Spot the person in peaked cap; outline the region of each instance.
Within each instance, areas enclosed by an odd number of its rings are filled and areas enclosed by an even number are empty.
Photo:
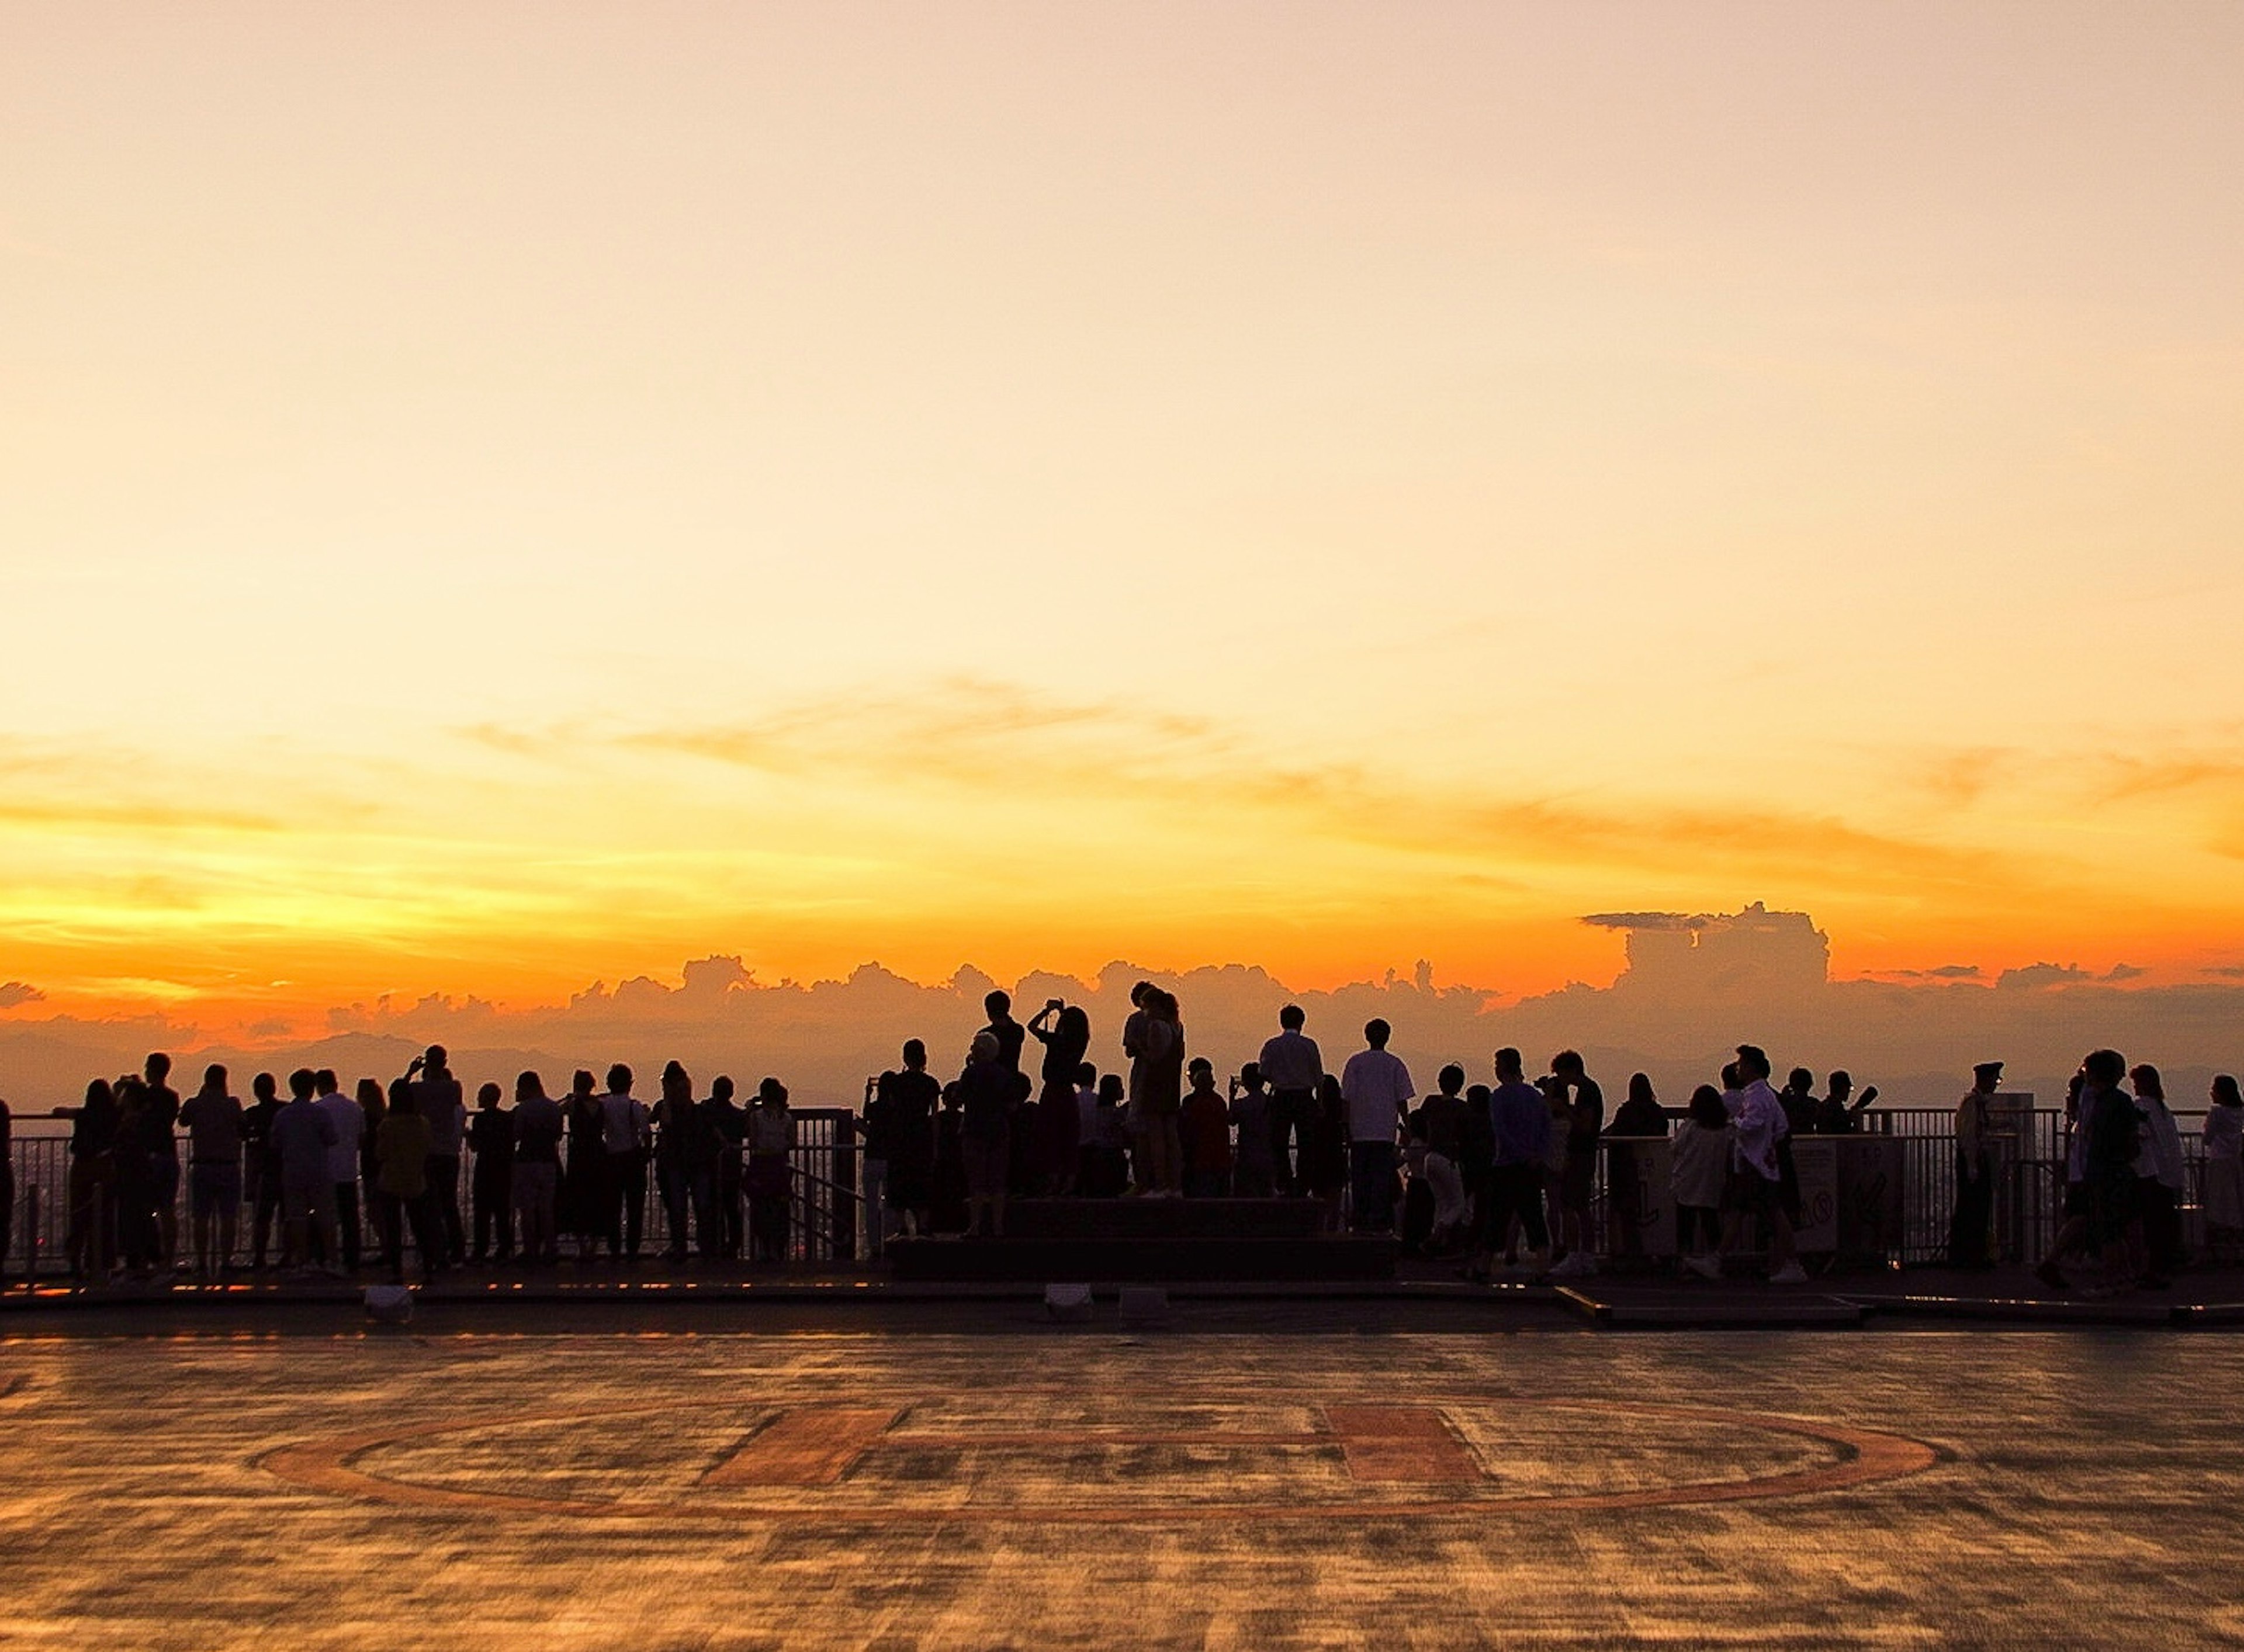
[[[1956,1168],[1957,1183],[1949,1242],[1949,1263],[1957,1268],[1980,1269],[1991,1266],[1990,1228],[1993,1213],[1995,1168],[1988,1099],[1999,1088],[2004,1064],[1997,1060],[1975,1065],[1973,1087],[1961,1099],[1955,1115]]]

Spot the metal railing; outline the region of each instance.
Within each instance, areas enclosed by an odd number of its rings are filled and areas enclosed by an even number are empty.
[[[113,1178],[99,1184],[73,1209],[68,1138],[63,1134],[17,1134],[10,1144],[13,1192],[0,1234],[0,1276],[17,1282],[69,1277],[80,1261],[71,1254],[74,1221],[89,1276],[98,1278],[114,1272],[124,1259]],[[868,1227],[862,1202],[855,1116],[848,1108],[792,1108],[788,1262],[849,1265],[864,1258]],[[642,1202],[641,1249],[659,1253],[673,1243],[669,1212],[651,1160],[636,1195]],[[189,1188],[184,1166],[171,1206],[177,1236],[173,1261],[183,1267],[195,1257]],[[247,1198],[239,1211],[235,1245],[224,1261],[239,1269],[254,1260],[253,1206]],[[458,1193],[463,1226],[471,1214],[475,1154],[463,1142]],[[379,1256],[382,1243],[369,1199],[360,1200],[361,1253]],[[267,1255],[278,1257],[283,1238],[275,1231]],[[571,1146],[559,1143],[564,1174]],[[414,1255],[417,1249],[409,1233],[404,1248]],[[186,1142],[179,1137],[183,1161]],[[737,1189],[742,1178],[727,1178]],[[740,1148],[721,1148],[740,1156]]]
[[[1837,1233],[1836,1251],[1912,1266],[1944,1259],[1955,1188],[1953,1114],[1946,1108],[1884,1108],[1867,1112],[1859,1134],[1795,1138],[1795,1160],[1829,1141],[1838,1154],[1881,1156],[1894,1185],[1840,1175],[1802,1192],[1830,1205],[1803,1212],[1803,1220]],[[874,1260],[881,1215],[869,1202],[862,1172],[858,1120],[849,1108],[794,1108],[787,1260],[843,1266]],[[10,1145],[14,1188],[0,1273],[13,1280],[56,1278],[71,1273],[74,1216],[94,1273],[118,1261],[114,1181],[96,1195],[96,1209],[72,1211],[67,1138],[18,1134]],[[2062,1116],[2054,1109],[2019,1107],[1998,1115],[1993,1136],[1997,1178],[1993,1225],[1997,1255],[2009,1262],[2035,1263],[2046,1256],[2062,1220],[2065,1141]],[[1633,1161],[1614,1158],[1648,1142],[1603,1137],[1591,1215],[1603,1250],[1614,1252],[1628,1233],[1639,1243],[1659,1232],[1665,1169],[1648,1185]],[[2182,1213],[2186,1242],[2194,1249],[2203,1243],[2201,1114],[2178,1114],[2187,1164]],[[645,1178],[642,1246],[659,1252],[671,1243],[669,1216],[656,1175]],[[194,1253],[185,1176],[174,1201],[179,1261]],[[253,1256],[252,1208],[243,1204],[232,1263],[242,1266]],[[369,1256],[380,1250],[368,1201],[362,1201],[362,1249]],[[463,1148],[461,1194],[464,1219],[473,1182],[473,1151]]]

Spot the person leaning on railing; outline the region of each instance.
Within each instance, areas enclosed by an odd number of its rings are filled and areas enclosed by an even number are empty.
[[[791,1222],[791,1184],[788,1156],[792,1143],[793,1128],[787,1087],[773,1076],[760,1080],[755,1102],[748,1113],[747,1141],[749,1154],[745,1180],[749,1205],[749,1226],[753,1262],[784,1263],[787,1258]]]

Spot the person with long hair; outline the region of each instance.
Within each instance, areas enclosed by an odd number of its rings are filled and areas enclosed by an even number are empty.
[[[409,1225],[425,1283],[433,1283],[443,1269],[449,1244],[433,1195],[429,1170],[431,1134],[419,1111],[427,1093],[409,1080],[401,1079],[391,1085],[389,1107],[376,1136],[378,1168],[375,1202],[386,1265],[394,1283],[404,1283],[403,1239]]]
[[[516,1080],[513,1114],[511,1193],[519,1225],[521,1261],[526,1267],[555,1262],[558,1256],[557,1221],[560,1147],[566,1124],[560,1107],[546,1094],[540,1074],[526,1069]]]
[[[1299,1170],[1308,1194],[1322,1208],[1321,1225],[1327,1232],[1339,1232],[1343,1225],[1344,1202],[1349,1175],[1348,1107],[1339,1075],[1328,1073],[1320,1079],[1314,1096],[1315,1106]]]
[[[79,1281],[105,1277],[115,1268],[118,1193],[115,1151],[121,1114],[111,1082],[97,1078],[88,1083],[81,1107],[70,1112],[72,1127],[68,1147],[70,1163],[68,1194],[70,1214],[67,1244],[71,1277]]]
[[[674,1059],[665,1066],[652,1122],[658,1133],[654,1154],[658,1182],[669,1229],[666,1257],[675,1265],[688,1256],[688,1218],[691,1212],[704,1259],[716,1257],[721,1246],[713,1229],[713,1164],[709,1123],[694,1097],[689,1074]]]
[[[1179,1198],[1183,1193],[1183,1168],[1180,1124],[1186,1038],[1176,998],[1159,987],[1149,987],[1143,999],[1144,1020],[1139,1050],[1132,1060],[1131,1100],[1133,1121],[1142,1107],[1144,1114],[1142,1134],[1148,1167],[1140,1175],[1142,1193],[1151,1197]]]
[[[1669,1191],[1675,1206],[1677,1250],[1681,1269],[1711,1281],[1721,1279],[1720,1211],[1728,1181],[1731,1160],[1728,1117],[1720,1093],[1711,1085],[1701,1085],[1693,1092],[1686,1118],[1679,1124],[1672,1140]]]
[[[581,1263],[591,1257],[597,1242],[607,1234],[613,1196],[608,1186],[603,1135],[604,1121],[594,1075],[589,1069],[575,1070],[571,1092],[563,1105],[568,1154],[562,1175],[558,1212],[558,1226],[572,1236],[575,1259]]]
[[[2234,1074],[2220,1074],[2211,1081],[2208,1108],[2202,1129],[2201,1202],[2207,1227],[2207,1248],[2219,1258],[2233,1261],[2244,1247],[2244,1096]]]
[[[2166,1101],[2161,1075],[2154,1066],[2139,1065],[2130,1073],[2143,1130],[2136,1165],[2138,1209],[2141,1218],[2146,1264],[2140,1283],[2150,1290],[2164,1288],[2186,1260],[2180,1206],[2186,1182],[2186,1165],[2179,1126]]]
[[[1062,1197],[1076,1190],[1080,1140],[1077,1073],[1089,1048],[1093,1031],[1086,1012],[1054,998],[1027,1024],[1026,1032],[1043,1046],[1036,1129],[1038,1173],[1042,1193]]]
[[[748,1225],[753,1262],[785,1263],[790,1246],[792,1210],[791,1154],[793,1127],[787,1087],[774,1077],[761,1080],[754,1106],[749,1109],[747,1135],[749,1151],[745,1180],[749,1211]]]

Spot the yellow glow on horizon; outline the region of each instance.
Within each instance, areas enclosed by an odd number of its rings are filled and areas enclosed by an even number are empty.
[[[2244,11],[2184,3],[2138,15],[1704,5],[1684,16],[1504,8],[863,6],[173,9],[101,3],[18,11],[0,26],[13,166],[0,250],[0,976],[41,990],[10,1018],[134,1012],[300,1022],[387,991],[551,1002],[585,985],[739,952],[765,978],[832,976],[873,958],[913,977],[1247,961],[1309,986],[1412,967],[1517,995],[1612,977],[1620,949],[1585,912],[1778,906],[1814,914],[1843,974],[2078,958],[2184,978],[2244,958],[2244,701],[2230,633],[2244,584],[2244,298],[2233,158],[2244,151]]]

